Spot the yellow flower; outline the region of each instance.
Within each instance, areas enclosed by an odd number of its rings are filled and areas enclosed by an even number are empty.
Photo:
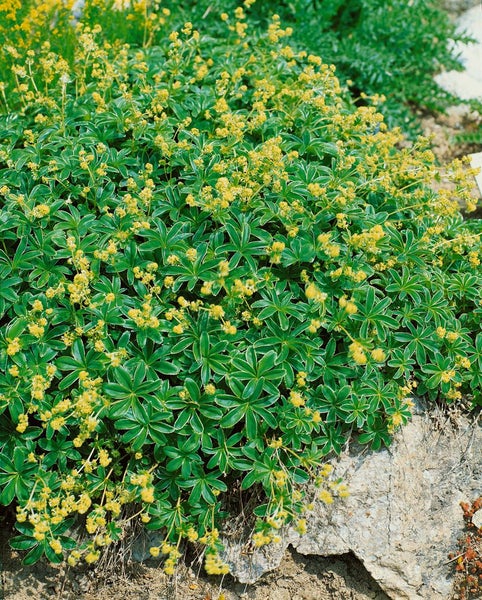
[[[321,321],[316,319],[312,319],[308,328],[308,331],[311,333],[316,333],[317,331],[321,326]]]
[[[16,430],[20,433],[24,433],[28,426],[28,415],[26,414],[20,414],[18,418],[18,423],[16,427]]]
[[[222,328],[225,333],[229,335],[235,335],[237,331],[237,328],[233,325],[232,325],[230,321],[226,321],[222,326]]]
[[[322,420],[321,413],[320,415],[319,411],[314,411],[312,417],[312,422],[316,424],[321,422]]]
[[[187,257],[189,261],[193,262],[196,260],[197,256],[197,250],[194,248],[189,248],[186,252],[186,257]]]
[[[219,263],[218,268],[219,276],[222,277],[226,277],[229,273],[230,269],[229,268],[229,262],[227,261],[223,261]]]
[[[271,542],[271,536],[267,535],[260,531],[253,534],[252,539],[254,546],[258,548],[268,544]]]
[[[9,372],[11,376],[16,377],[17,377],[21,374],[17,365],[13,365],[13,366],[9,368]]]
[[[229,573],[229,568],[227,564],[223,563],[219,556],[216,554],[210,553],[206,555],[205,564],[205,569],[208,574],[215,575],[225,574]]]
[[[62,545],[59,539],[53,539],[49,542],[49,546],[53,549],[56,554],[61,554],[62,552]]]
[[[209,314],[212,318],[217,319],[221,319],[225,314],[224,309],[219,305],[212,305],[209,310]]]
[[[320,303],[324,302],[327,298],[327,294],[320,291],[318,287],[313,283],[311,283],[306,287],[305,294],[308,300],[313,300]]]
[[[91,564],[95,562],[99,559],[100,555],[101,554],[97,551],[91,551],[87,553],[85,557],[85,560],[87,564]]]
[[[216,387],[211,383],[209,383],[205,385],[204,390],[207,395],[214,395],[216,392]]]
[[[45,329],[41,326],[36,323],[32,323],[28,325],[29,332],[36,337],[39,338],[43,336]]]
[[[141,491],[141,498],[143,502],[150,503],[154,502],[154,487],[150,486],[152,487],[143,488]]]
[[[318,497],[322,502],[326,504],[330,504],[333,503],[333,497],[331,493],[327,490],[320,490],[318,493]]]
[[[280,470],[272,471],[272,475],[274,480],[274,484],[278,487],[283,487],[285,486],[288,479],[287,475],[284,471]]]
[[[356,314],[358,311],[358,309],[356,305],[353,301],[348,301],[346,305],[345,310],[348,314]]]
[[[7,350],[6,348],[7,355],[12,356],[19,352],[21,348],[20,341],[21,340],[17,337],[13,338],[15,339],[9,340],[7,339],[8,343]]]
[[[90,507],[92,502],[88,494],[84,492],[80,497],[77,502],[76,508],[78,513],[81,514],[85,514]]]
[[[324,464],[319,473],[321,477],[326,477],[331,474],[333,470],[333,466],[329,464]]]
[[[40,204],[33,208],[32,213],[32,215],[36,218],[42,218],[50,213],[50,207],[44,204]]]
[[[291,390],[290,392],[289,399],[292,405],[296,407],[300,407],[304,405],[305,404],[305,400],[301,394],[302,393],[296,392],[298,391]]]
[[[299,519],[296,524],[296,526],[295,530],[301,535],[305,534],[307,530],[307,526],[306,519]]]
[[[447,383],[451,381],[455,376],[455,370],[445,370],[447,371],[443,371],[441,375],[441,381]]]
[[[65,422],[65,418],[61,416],[59,416],[52,420],[50,423],[51,428],[55,431],[58,431],[64,426]]]
[[[376,362],[383,362],[386,360],[386,356],[385,352],[381,349],[377,348],[373,350],[372,349],[371,356]]]
[[[367,362],[367,358],[364,352],[356,352],[354,353],[353,354],[353,360],[359,365],[365,365]]]
[[[99,452],[99,464],[103,467],[107,467],[110,463],[112,459],[110,458],[108,453],[105,449],[101,449]]]
[[[32,309],[34,311],[41,311],[43,310],[43,306],[41,301],[37,299],[33,302]]]
[[[282,242],[276,241],[272,244],[271,248],[271,252],[278,253],[282,252],[285,248],[285,244]]]

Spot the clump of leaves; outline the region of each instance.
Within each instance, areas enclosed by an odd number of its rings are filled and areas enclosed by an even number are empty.
[[[10,542],[33,562],[45,554],[50,561],[96,561],[103,548],[122,536],[124,507],[130,506],[148,529],[164,531],[164,543],[151,549],[166,556],[165,571],[172,573],[183,538],[206,545],[206,569],[223,574],[229,567],[220,560],[219,522],[226,514],[223,497],[236,480],[245,489],[260,485],[265,495],[254,540],[257,546],[277,539],[279,526],[293,519],[300,533],[306,529],[304,484],[311,479],[322,486],[320,497],[327,503],[346,492],[338,482],[330,482],[325,457],[338,452],[353,437],[375,449],[390,443],[391,433],[411,416],[411,391],[449,401],[468,393],[475,404],[481,403],[482,332],[481,221],[462,218],[459,201],[475,209],[469,187],[470,172],[459,162],[453,164],[454,191],[433,189],[434,158],[421,139],[413,148],[397,149],[400,132],[389,131],[373,107],[354,108],[343,100],[333,70],[316,56],[294,50],[287,42],[288,33],[275,18],[264,33],[250,32],[243,9],[227,17],[226,35],[221,43],[199,33],[190,22],[144,50],[102,40],[102,27],[78,27],[73,63],[44,46],[25,58],[39,66],[11,89],[11,100],[23,109],[0,116],[0,490],[0,504],[16,506],[19,535]],[[70,525],[82,521],[89,539],[80,545],[69,534]],[[19,58],[13,69],[26,68]]]
[[[482,529],[477,527],[472,521],[472,518],[476,512],[482,509],[482,496],[469,504],[465,502],[461,503],[465,523],[467,532],[461,537],[458,543],[459,548],[457,553],[452,553],[448,556],[451,561],[455,561],[455,570],[458,575],[457,580],[457,591],[461,600],[466,600],[479,598],[482,590]]]

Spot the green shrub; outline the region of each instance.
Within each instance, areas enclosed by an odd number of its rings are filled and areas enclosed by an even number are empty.
[[[219,556],[219,523],[227,514],[226,495],[235,482],[265,490],[253,543],[258,546],[278,539],[277,528],[291,519],[303,533],[309,504],[303,484],[311,479],[321,486],[320,497],[325,503],[346,492],[338,480],[330,483],[324,457],[339,451],[353,437],[375,449],[390,443],[391,433],[410,417],[413,392],[452,401],[465,394],[481,404],[482,333],[480,220],[464,221],[458,201],[474,209],[462,163],[453,164],[454,192],[433,190],[434,160],[423,139],[413,148],[397,149],[401,133],[389,131],[373,107],[353,108],[341,98],[339,82],[319,58],[292,50],[276,18],[260,36],[248,30],[242,8],[229,17],[223,42],[202,36],[188,24],[143,50],[102,41],[102,29],[79,28],[71,65],[46,47],[32,50],[36,72],[21,79],[8,97],[23,110],[0,116],[0,504],[16,506],[18,535],[11,542],[32,563],[45,554],[50,561],[96,561],[102,548],[121,538],[128,513],[164,535],[165,542],[151,552],[166,554],[165,570],[172,573],[183,538],[206,544],[206,569],[211,573],[227,572]],[[83,524],[88,538],[80,544],[68,531],[74,523]]]

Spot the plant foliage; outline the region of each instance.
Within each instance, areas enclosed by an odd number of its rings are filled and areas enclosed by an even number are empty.
[[[398,149],[401,133],[389,130],[373,107],[354,108],[341,97],[339,81],[318,57],[292,48],[276,17],[262,34],[249,30],[243,8],[226,17],[224,40],[216,42],[187,23],[172,33],[160,22],[155,46],[133,47],[104,38],[101,24],[77,25],[70,59],[44,44],[11,57],[14,76],[7,100],[19,110],[4,109],[0,121],[0,505],[16,505],[18,534],[12,547],[26,551],[26,564],[40,559],[94,562],[103,547],[122,537],[125,507],[134,507],[147,528],[164,531],[165,542],[151,552],[166,554],[165,571],[172,572],[183,537],[206,544],[208,572],[221,574],[229,568],[219,559],[219,520],[226,515],[225,493],[239,480],[243,489],[260,486],[267,500],[255,510],[260,519],[254,539],[256,546],[275,540],[281,523],[294,519],[300,533],[306,528],[304,483],[315,478],[325,502],[345,493],[339,482],[329,482],[325,457],[340,451],[353,435],[376,450],[389,442],[392,432],[410,417],[414,389],[430,398],[453,401],[465,394],[481,404],[481,221],[463,219],[458,202],[475,209],[462,163],[453,164],[454,192],[433,190],[434,158],[422,139],[412,148]],[[83,522],[88,540],[80,545],[69,532],[73,523]]]

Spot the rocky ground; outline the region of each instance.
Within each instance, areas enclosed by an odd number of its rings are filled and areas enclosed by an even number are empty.
[[[281,600],[390,600],[361,564],[353,555],[345,555],[328,559],[301,555],[293,551],[288,551],[279,569],[263,577],[256,585],[239,584],[231,578],[220,579],[197,575],[196,571],[185,566],[180,567],[175,577],[167,578],[152,560],[143,564],[133,563],[127,569],[108,572],[102,570],[78,571],[74,572],[41,564],[31,567],[22,567],[17,556],[7,551],[3,557],[2,591],[0,588],[0,599],[5,600],[59,599],[67,600]]]

